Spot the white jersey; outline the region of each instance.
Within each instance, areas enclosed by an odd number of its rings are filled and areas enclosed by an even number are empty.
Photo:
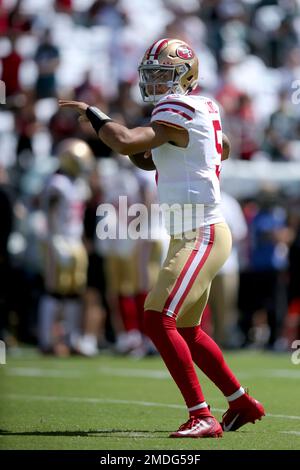
[[[104,211],[106,216],[100,219],[97,226],[96,249],[98,253],[104,256],[110,255],[123,257],[125,258],[131,255],[135,249],[138,241],[127,236],[129,224],[131,220],[128,214],[128,211],[132,205],[140,202],[139,185],[136,177],[134,173],[131,169],[121,168],[116,160],[106,159],[101,159],[99,168],[101,177],[101,185],[103,192],[103,202],[102,206],[103,210],[106,204],[110,205]]]
[[[172,126],[179,129],[186,129],[189,134],[189,142],[186,148],[179,147],[168,143],[162,145],[152,150],[152,156],[158,172],[158,191],[160,204],[171,206],[175,204],[181,206],[188,205],[184,210],[184,227],[188,226],[191,229],[224,221],[220,208],[220,194],[219,175],[221,167],[222,145],[222,130],[219,109],[216,103],[209,98],[197,95],[178,95],[172,94],[161,99],[152,112],[151,122],[155,122]],[[184,231],[180,218],[174,219],[168,213],[169,209],[163,206],[168,230],[172,235]],[[201,208],[197,215],[202,213],[201,217],[196,217],[195,208]]]
[[[71,240],[80,240],[83,232],[83,223],[84,205],[86,197],[86,192],[82,181],[78,180],[74,181],[62,174],[54,174],[50,179],[46,187],[44,196],[45,208],[48,220],[48,229],[49,235],[60,235]],[[57,197],[58,200],[53,213],[50,216],[49,203],[52,197]]]

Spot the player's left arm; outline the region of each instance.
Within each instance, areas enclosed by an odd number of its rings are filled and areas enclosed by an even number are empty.
[[[138,154],[159,146],[168,142],[173,142],[177,145],[183,147],[187,146],[188,142],[188,131],[184,129],[180,130],[174,128],[174,127],[153,123],[149,126],[145,127],[138,127],[130,129],[118,123],[113,121],[98,109],[89,107],[86,103],[73,101],[67,101],[61,100],[59,103],[61,107],[69,107],[80,113],[80,120],[85,121],[89,120],[93,126],[99,138],[109,147],[116,152],[125,155],[131,155]],[[95,109],[96,113],[92,114]]]
[[[223,132],[222,137],[222,153],[221,160],[223,161],[229,158],[231,149],[231,145],[229,140],[227,136]]]

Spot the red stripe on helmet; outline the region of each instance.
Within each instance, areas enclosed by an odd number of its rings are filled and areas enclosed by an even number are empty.
[[[161,40],[155,41],[150,47],[148,50],[147,59],[150,59],[150,56],[153,55],[154,55],[154,59],[157,59],[158,54],[161,49],[161,47],[169,40],[167,39],[163,39]],[[156,51],[155,52],[155,47],[157,47]]]
[[[157,59],[160,52],[163,46],[167,43],[168,43],[168,39],[163,40],[162,42],[158,47],[155,53],[154,58],[155,59]]]
[[[150,54],[152,50],[157,43],[159,41],[156,41],[149,47],[147,55],[147,59],[151,58],[150,57]]]

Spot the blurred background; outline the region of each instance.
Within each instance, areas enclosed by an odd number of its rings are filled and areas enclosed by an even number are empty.
[[[120,122],[132,127],[148,123],[152,110],[142,102],[138,85],[137,67],[146,49],[157,39],[171,37],[183,39],[191,45],[199,57],[199,92],[217,100],[221,108],[224,129],[232,144],[231,158],[223,164],[221,175],[224,212],[233,234],[234,244],[232,255],[214,281],[210,301],[203,318],[203,327],[225,348],[259,348],[277,351],[288,350],[293,340],[300,337],[300,0],[209,0],[0,0],[0,75],[6,89],[6,100],[1,96],[0,119],[0,334],[12,352],[23,344],[38,347],[42,354],[94,356],[104,350],[140,357],[155,353],[154,347],[143,334],[142,315],[144,299],[155,279],[166,250],[166,238],[158,230],[152,240],[99,240],[96,229],[100,219],[96,212],[98,205],[107,201],[117,208],[119,195],[126,195],[131,203],[142,202],[148,205],[156,201],[155,172],[143,172],[133,168],[127,159],[114,154],[96,137],[90,125],[78,123],[77,115],[67,109],[58,109],[57,98],[80,100],[95,105]],[[92,169],[78,168],[74,174],[73,164],[82,141],[89,145],[84,148],[85,159],[94,162]]]

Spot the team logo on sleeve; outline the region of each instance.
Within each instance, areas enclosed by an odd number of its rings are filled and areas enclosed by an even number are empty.
[[[178,47],[176,51],[177,56],[182,59],[191,59],[194,57],[194,53],[192,49],[188,46],[186,45],[182,45]]]

